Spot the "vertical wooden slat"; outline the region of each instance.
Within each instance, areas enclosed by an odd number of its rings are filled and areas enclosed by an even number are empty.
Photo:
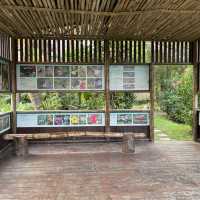
[[[187,52],[189,51],[187,51],[188,45],[188,44],[189,43],[185,42],[185,63],[189,63],[188,56]]]
[[[80,43],[80,61],[83,62],[83,40],[81,40]]]
[[[23,39],[20,39],[20,62],[23,62]]]
[[[152,41],[151,44],[151,62],[154,63],[155,63],[155,52],[154,43],[156,42]]]
[[[32,40],[34,41],[34,62],[37,62],[37,39]]]
[[[141,63],[141,41],[138,41],[138,63]]]
[[[28,62],[28,39],[26,37],[25,42],[25,62]]]
[[[51,41],[52,40],[48,39],[48,62],[51,62]]]
[[[136,63],[136,53],[137,55],[136,48],[136,41],[134,41],[134,63]]]
[[[127,41],[125,41],[125,46],[124,51],[125,49],[124,56],[125,57],[124,60],[127,64],[128,60],[128,48]]]
[[[143,54],[142,52],[143,57],[142,62],[145,63],[146,63],[146,57],[145,46],[146,46],[144,41],[142,42],[143,44],[143,49],[142,47]]]
[[[115,41],[116,45],[116,63],[119,63],[119,41]]]
[[[181,52],[181,57],[180,62],[183,63],[184,61],[184,51],[183,42],[181,42],[181,47],[180,45],[181,50],[180,54]]]
[[[102,63],[102,51],[101,40],[98,41],[99,45],[99,51],[98,49],[99,57],[98,62],[101,63]]]
[[[177,58],[176,62],[179,63],[180,63],[180,42],[177,42]]]
[[[177,43],[173,42],[173,47],[172,45],[173,50],[172,57],[172,62],[175,63],[176,63],[176,54],[177,56],[176,49],[176,45],[175,44]]]
[[[168,61],[166,62],[171,63],[171,42],[168,42]]]
[[[94,44],[94,60],[96,64],[97,62],[97,41],[95,39]]]
[[[160,42],[160,62],[162,65],[163,61],[163,53],[162,42]]]
[[[30,48],[29,46],[30,50],[30,62],[33,62],[33,42],[31,38],[30,40]]]
[[[70,58],[69,60],[70,55],[70,51],[69,40],[66,40],[67,45],[66,50],[67,48],[67,56],[66,56],[67,58],[67,62],[70,62]]]
[[[168,62],[167,61],[167,44],[168,43],[164,42],[164,63]]]
[[[120,62],[123,63],[124,62],[123,57],[124,52],[123,47],[123,41],[120,41]]]
[[[129,48],[129,63],[132,63],[132,57],[133,59],[132,54],[132,41],[130,39]]]
[[[44,62],[47,62],[47,41],[45,38],[43,41],[43,58]]]
[[[42,60],[42,53],[43,55],[42,48],[42,42],[40,38],[39,41],[39,61],[41,64]]]
[[[66,40],[62,39],[62,62],[65,62],[65,41]]]
[[[58,44],[57,45],[58,50],[57,53],[58,51],[58,55],[57,58],[58,56],[58,61],[60,64],[61,60],[61,53],[60,40],[58,40]]]
[[[90,62],[92,62],[92,42],[94,41],[90,40],[90,48],[89,46],[90,50]]]
[[[74,40],[71,40],[71,62],[74,62],[74,55],[75,57],[74,48]]]
[[[88,42],[89,41],[85,40],[85,61],[87,64],[88,60],[88,47],[87,49]]]
[[[155,55],[156,63],[159,63],[158,58],[158,42],[156,40],[155,45]]]

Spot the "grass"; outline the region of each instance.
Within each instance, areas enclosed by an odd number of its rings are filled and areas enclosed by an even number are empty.
[[[191,126],[183,124],[179,124],[174,122],[170,120],[165,116],[158,115],[156,116],[155,117],[155,128],[161,130],[161,132],[166,134],[170,139],[175,140],[180,140],[178,141],[185,140],[192,140],[192,130]],[[155,134],[155,139],[158,140],[160,139],[156,132]]]

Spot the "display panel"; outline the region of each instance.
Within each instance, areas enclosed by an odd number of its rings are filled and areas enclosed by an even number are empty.
[[[149,124],[149,113],[147,112],[114,112],[110,114],[110,125],[113,126],[148,126]]]
[[[8,91],[10,90],[10,86],[9,71],[9,63],[7,63],[4,61],[0,60],[0,91]]]
[[[10,129],[10,113],[6,114],[0,114],[0,133],[2,133]]]
[[[110,90],[121,90],[125,91],[130,90],[136,90],[134,91],[140,90],[145,91],[149,91],[149,65],[111,65],[109,69],[110,83]]]
[[[92,126],[104,126],[105,122],[104,115],[104,113],[100,113],[86,112],[85,113],[81,112],[45,112],[37,113],[31,112],[29,113],[17,113],[17,127],[71,127]]]
[[[17,65],[17,89],[20,90],[104,90],[104,66],[102,65],[45,65],[28,65],[22,64],[24,65]]]

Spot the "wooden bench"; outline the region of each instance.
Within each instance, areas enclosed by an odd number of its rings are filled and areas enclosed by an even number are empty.
[[[122,152],[127,153],[132,153],[135,151],[134,134],[132,133],[114,133],[108,132],[110,133],[94,132],[60,132],[58,133],[42,133],[22,134],[8,134],[4,135],[4,139],[7,140],[13,140],[15,144],[15,152],[17,156],[24,156],[28,155],[28,140],[33,140],[52,139],[62,139],[72,136],[70,137],[78,136],[82,136],[101,137],[105,137],[103,138],[110,137],[123,137],[122,150]]]

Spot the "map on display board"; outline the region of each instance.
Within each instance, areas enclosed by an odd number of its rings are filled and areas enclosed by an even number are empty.
[[[101,65],[17,65],[17,89],[20,90],[104,90],[104,67]]]
[[[130,90],[149,90],[149,66],[147,65],[111,65],[109,69],[110,81],[110,90],[125,90],[123,91]]]
[[[58,127],[56,126],[62,127],[91,126],[104,126],[105,122],[104,117],[104,113],[65,113],[61,112],[63,113],[18,113],[17,116],[17,127]]]
[[[149,113],[145,112],[114,112],[110,114],[110,125],[113,126],[145,126],[149,125]]]

